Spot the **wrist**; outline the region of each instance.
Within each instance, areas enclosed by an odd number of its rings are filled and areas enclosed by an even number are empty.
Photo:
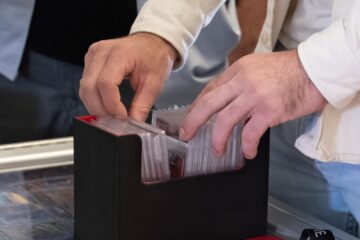
[[[133,36],[136,36],[145,39],[146,42],[150,41],[150,42],[154,43],[154,45],[158,51],[161,51],[174,63],[178,60],[179,56],[179,55],[175,48],[167,41],[161,37],[155,34],[146,32],[138,32],[133,34]]]

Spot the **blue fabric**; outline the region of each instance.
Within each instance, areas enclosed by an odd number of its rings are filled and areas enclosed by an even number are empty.
[[[358,222],[360,222],[360,186],[358,185],[360,182],[360,164],[333,163],[324,163],[316,160],[316,166],[320,171],[323,175],[327,181],[330,187],[328,190],[332,192],[328,200],[328,204],[330,208],[334,211],[341,209],[345,206],[353,215]]]
[[[23,62],[15,82],[12,82],[0,75],[0,144],[5,143],[66,136],[72,134],[72,117],[79,115],[83,115],[87,113],[78,96],[79,84],[83,68],[79,66],[57,61],[34,52],[25,54]]]
[[[308,158],[300,152],[293,146],[296,139],[312,122],[313,116],[308,117],[295,120],[271,129],[270,146],[270,182],[269,187],[270,195],[326,222],[353,235],[358,235],[358,226],[357,221],[360,222],[360,187],[356,184],[360,183],[360,165],[354,165],[342,163],[324,163]]]
[[[79,89],[79,84],[84,67],[56,60],[34,52],[25,52],[25,54],[16,81],[12,82],[0,74],[0,144],[14,142],[60,137],[72,135],[73,117],[88,114],[78,95]],[[124,105],[128,108],[134,93],[128,81],[124,81],[120,89],[122,98]]]
[[[0,0],[0,73],[10,80],[14,80],[18,72],[18,69],[22,58],[23,50],[24,49],[31,20],[31,18],[35,2],[35,0]]]

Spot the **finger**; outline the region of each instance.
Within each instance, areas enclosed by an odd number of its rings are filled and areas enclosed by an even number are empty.
[[[220,86],[224,84],[230,80],[236,75],[237,71],[237,69],[236,68],[231,66],[216,78],[208,83],[202,90],[195,100],[193,102],[189,108],[188,111],[191,111],[192,109],[197,103],[201,98],[202,96]]]
[[[129,115],[136,120],[141,121],[145,121],[156,99],[160,92],[163,85],[164,79],[160,79],[161,77],[153,75],[149,75],[144,81],[138,81],[139,84],[136,88],[136,92],[131,104],[130,111]]]
[[[265,115],[257,114],[255,113],[249,120],[245,125],[242,132],[242,148],[244,155],[247,159],[251,159],[255,158],[257,154],[257,150],[260,139],[265,132],[269,127],[267,123],[266,117],[263,116]]]
[[[85,72],[86,73],[87,72],[92,59],[93,59],[94,56],[99,46],[99,43],[97,42],[95,43],[93,43],[89,48],[87,52],[84,57],[84,64],[83,77]]]
[[[190,106],[187,111],[190,112],[196,105],[203,96],[207,93],[213,90],[217,87],[216,83],[216,79],[215,79],[211,81],[207,84],[206,85],[201,91],[195,99]]]
[[[240,93],[235,86],[234,87],[231,81],[215,89],[207,93],[200,98],[197,103],[193,108],[187,115],[184,120],[182,128],[180,130],[180,138],[184,140],[188,140],[193,137],[199,127],[203,125],[213,114],[217,112],[223,108],[233,100]]]
[[[102,100],[96,85],[96,81],[106,61],[108,54],[109,50],[104,48],[105,49],[100,49],[96,52],[90,53],[91,56],[87,57],[86,64],[86,69],[84,69],[82,81],[81,79],[80,83],[79,96],[84,103],[87,109],[91,114],[104,115],[106,114],[106,111],[103,104],[102,105]]]
[[[84,89],[88,88],[83,84],[83,78],[82,80],[81,78],[80,83],[79,95],[85,107],[89,113],[94,115],[103,116],[107,115],[105,109],[105,108],[103,105],[101,97],[96,88],[95,93],[96,94],[93,93],[91,98],[93,101],[92,103],[88,103],[87,100],[89,98],[84,97],[84,92],[88,91]]]
[[[232,102],[217,114],[214,129],[213,131],[212,144],[213,149],[217,156],[222,156],[225,152],[227,143],[230,136],[235,125],[242,121],[249,112],[252,107],[252,104],[245,96],[241,95]]]
[[[114,116],[127,116],[127,112],[125,107],[121,101],[121,97],[119,87],[122,82],[124,78],[131,70],[128,62],[123,60],[119,55],[112,54],[108,59],[99,75],[97,83],[97,87],[101,97],[102,101],[107,113],[108,113]]]
[[[90,46],[88,51],[85,56],[84,61],[85,64],[83,73],[82,78],[88,81],[96,82],[98,76],[106,62],[108,58],[110,50],[111,50],[111,46],[104,41],[100,41],[95,43]]]

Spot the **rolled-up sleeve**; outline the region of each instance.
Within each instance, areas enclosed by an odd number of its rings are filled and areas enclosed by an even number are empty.
[[[149,32],[158,35],[167,41],[176,49],[179,54],[179,56],[176,68],[181,67],[186,58],[188,49],[193,43],[197,37],[202,27],[206,26],[219,8],[226,0],[148,0],[142,8],[131,29],[130,34],[138,32]]]
[[[305,41],[299,45],[298,50],[299,56],[306,72],[316,87],[331,105],[338,109],[342,109],[347,106],[360,90],[360,5],[360,1],[354,1],[351,12],[345,17],[333,21],[331,25],[322,31],[313,35]]]

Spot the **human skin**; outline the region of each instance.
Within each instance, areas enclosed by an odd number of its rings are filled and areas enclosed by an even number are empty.
[[[193,103],[184,121],[183,126],[180,130],[180,136],[184,141],[192,138],[201,125],[205,123],[213,114],[217,114],[212,139],[212,144],[215,154],[220,156],[225,153],[226,143],[234,126],[241,121],[246,120],[242,135],[242,148],[246,158],[251,159],[257,155],[257,148],[260,139],[267,129],[277,125],[320,110],[326,105],[326,101],[308,77],[301,63],[296,50],[282,52],[259,54],[250,54],[238,60],[216,79],[208,84]]]
[[[84,70],[80,85],[79,95],[87,109],[91,114],[102,115],[111,115],[130,116],[138,120],[145,120],[152,106],[162,89],[164,84],[177,57],[177,53],[175,49],[164,40],[156,35],[148,33],[138,33],[127,37],[115,39],[99,41],[91,45],[84,59]],[[254,48],[265,17],[267,0],[255,0],[251,1],[243,0],[237,0],[237,9],[242,30],[242,39],[239,44],[239,46],[234,49],[229,58],[235,60],[248,53]],[[126,77],[128,78],[136,94],[128,113],[122,103],[118,87]]]
[[[224,153],[227,140],[234,125],[243,120],[247,120],[242,133],[242,148],[245,156],[249,159],[256,157],[258,144],[261,137],[268,128],[322,109],[326,105],[326,101],[313,84],[304,70],[296,50],[275,53],[257,54],[251,54],[241,58],[233,64],[217,78],[208,84],[193,103],[180,131],[181,139],[188,140],[193,137],[199,127],[206,122],[212,114],[217,114],[212,140],[212,145],[215,153],[220,156]],[[113,115],[128,116],[141,121],[145,120],[156,98],[162,89],[177,57],[177,52],[169,43],[157,36],[149,33],[138,33],[128,37],[111,40],[101,41],[92,45],[85,57],[85,66],[79,92],[81,98],[90,113],[100,115]],[[128,114],[122,102],[118,88],[124,78],[128,78],[136,93]]]
[[[153,104],[160,93],[178,55],[176,51],[171,45],[161,38],[156,35],[148,33],[138,33],[127,37],[115,39],[99,41],[91,45],[84,59],[85,64],[82,79],[80,82],[79,94],[81,99],[89,112],[96,115],[129,116],[137,120],[144,121],[149,113]],[[135,92],[135,96],[131,104],[129,114],[122,103],[119,91],[119,87],[125,78],[129,80]]]

